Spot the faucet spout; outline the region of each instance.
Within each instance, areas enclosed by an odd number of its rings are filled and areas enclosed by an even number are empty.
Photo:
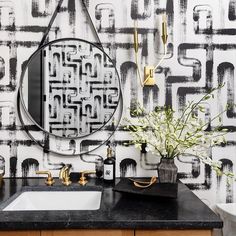
[[[59,179],[61,179],[63,184],[67,186],[71,184],[72,182],[70,180],[70,175],[69,177],[70,170],[72,166],[71,164],[68,164],[63,167],[61,169],[59,173]]]
[[[48,176],[46,180],[45,179],[45,184],[49,186],[53,185],[55,182],[50,171],[36,171],[36,174],[46,174]]]

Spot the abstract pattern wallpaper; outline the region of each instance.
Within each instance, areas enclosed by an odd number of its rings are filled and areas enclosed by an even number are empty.
[[[49,102],[44,106],[45,116],[44,123],[48,124],[50,132],[57,135],[68,137],[82,137],[95,132],[101,128],[107,121],[111,119],[117,107],[119,100],[119,80],[116,76],[115,68],[107,56],[101,51],[86,42],[67,41],[70,43],[60,43],[50,47],[49,52],[49,74],[48,91],[44,92],[49,95]],[[49,109],[49,114],[46,113]],[[57,74],[63,74],[60,76]]]
[[[36,51],[26,65],[26,70],[22,77],[22,99],[27,110],[34,121],[45,130],[56,136],[71,138],[79,138],[87,136],[99,130],[111,119],[116,112],[121,94],[121,86],[119,80],[119,76],[114,64],[107,54],[101,49],[89,42],[73,39],[60,39],[56,41],[52,41],[42,49]]]
[[[223,82],[226,84],[213,101],[205,104],[205,117],[210,118],[222,110],[228,102],[236,102],[235,96],[236,82],[234,84],[236,60],[236,0],[128,0],[119,2],[112,0],[85,0],[89,12],[105,51],[113,60],[120,76],[124,99],[123,110],[123,117],[127,117],[135,121],[135,117],[131,117],[129,109],[135,107],[136,100],[150,109],[156,105],[162,105],[167,104],[173,106],[175,110],[180,111],[188,100],[200,98],[207,89],[214,87]],[[58,1],[54,0],[0,0],[0,140],[0,163],[5,162],[5,177],[20,177],[35,176],[35,169],[50,169],[56,177],[63,163],[72,163],[74,173],[86,169],[94,169],[96,155],[106,157],[106,146],[102,145],[91,154],[71,157],[49,153],[36,145],[26,134],[17,116],[16,98],[22,69],[30,55],[37,49],[53,13]],[[179,176],[199,197],[211,205],[215,202],[231,202],[236,200],[235,184],[228,183],[224,177],[217,177],[209,167],[203,164],[193,155],[180,156],[176,163],[179,168]],[[147,153],[143,153],[126,144],[130,137],[124,129],[121,123],[111,139],[111,144],[115,151],[116,157],[117,176],[151,176],[156,174],[156,168],[159,158]],[[49,41],[65,37],[85,39],[95,43],[98,41],[80,0],[64,0],[61,10],[58,14],[49,33]],[[133,41],[133,34],[134,20],[137,20],[139,43],[139,60],[142,68],[146,65],[155,65],[163,54],[163,47],[161,41],[161,23],[163,14],[167,14],[168,24],[168,49],[166,58],[155,73],[156,86],[142,88],[137,77]],[[222,117],[223,125],[232,131],[227,136],[227,143],[209,151],[209,157],[223,162],[223,169],[236,172],[236,113],[234,107]],[[105,133],[113,133],[113,128],[109,127],[93,139],[87,138],[77,147],[83,150],[90,150],[92,146],[104,142]],[[45,143],[47,138],[39,133],[33,124],[28,124],[28,128],[40,142]],[[57,143],[54,148],[63,149],[71,149],[74,143],[69,143],[62,147]]]

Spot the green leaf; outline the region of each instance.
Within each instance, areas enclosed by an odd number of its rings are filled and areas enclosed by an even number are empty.
[[[205,96],[203,100],[207,100],[211,98],[211,95],[207,95],[206,98]]]

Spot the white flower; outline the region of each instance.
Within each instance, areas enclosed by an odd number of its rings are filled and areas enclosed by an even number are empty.
[[[211,118],[208,122],[197,117],[196,111],[202,112],[204,108],[201,103],[214,96],[209,96],[214,91],[222,87],[215,88],[201,98],[198,102],[189,102],[183,110],[182,114],[178,115],[174,110],[169,107],[157,107],[153,112],[146,113],[144,109],[138,106],[137,110],[132,114],[139,114],[136,126],[130,120],[126,119],[129,124],[127,128],[130,132],[133,138],[133,142],[140,150],[142,142],[147,144],[146,151],[154,153],[160,156],[166,156],[169,158],[174,158],[179,155],[186,153],[191,153],[199,157],[203,163],[210,165],[218,174],[222,173],[220,169],[222,164],[218,161],[216,162],[209,158],[208,151],[212,146],[220,145],[226,141],[224,137],[228,130],[224,129],[220,132],[212,130],[210,131],[205,131],[208,126],[222,115],[221,113]],[[228,173],[223,173],[228,176],[232,176]]]

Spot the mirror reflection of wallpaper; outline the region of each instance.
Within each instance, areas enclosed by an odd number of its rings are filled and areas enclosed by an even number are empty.
[[[224,89],[217,94],[216,101],[205,105],[206,109],[205,116],[209,118],[223,109],[227,102],[235,102],[235,97],[236,35],[236,0],[165,0],[161,1],[153,0],[134,0],[120,1],[119,5],[112,0],[87,0],[86,3],[101,40],[107,53],[115,60],[121,79],[124,97],[124,116],[130,117],[129,108],[134,107],[136,99],[149,109],[157,105],[169,104],[179,111],[188,100],[200,97],[209,88],[216,86],[220,82],[226,82]],[[30,55],[37,47],[49,21],[57,0],[23,0],[19,1],[9,0],[0,1],[0,32],[1,36],[0,47],[0,121],[1,143],[0,154],[5,159],[7,176],[35,176],[34,170],[46,168],[54,170],[56,175],[62,163],[72,163],[74,171],[90,168],[94,168],[93,157],[64,158],[46,153],[37,147],[25,134],[17,119],[15,97],[22,66]],[[177,162],[181,179],[203,199],[209,200],[209,205],[215,202],[231,202],[236,198],[235,185],[227,184],[224,177],[216,177],[210,168],[200,163],[196,157],[190,156],[183,156]],[[156,166],[159,159],[149,154],[141,153],[133,147],[123,145],[130,138],[121,125],[112,138],[113,145],[116,151],[117,165],[117,176],[150,176],[156,174]],[[95,42],[94,35],[78,0],[65,0],[62,11],[58,16],[50,34],[50,39],[65,37],[80,37]],[[163,51],[160,38],[161,30],[161,17],[164,12],[168,17],[168,53],[167,58],[155,74],[157,84],[153,87],[141,88],[136,75],[136,66],[134,62],[133,37],[133,20],[138,19],[139,48],[139,55],[142,66],[146,64],[155,64],[161,56]],[[223,164],[223,170],[235,170],[236,132],[235,110],[233,109],[223,116],[223,126],[230,128],[231,132],[227,137],[227,144],[210,150],[209,155],[216,160],[221,160]],[[87,149],[96,142],[100,142],[104,136],[100,135],[100,140],[87,140],[81,145],[81,149]],[[105,145],[95,152],[105,157]],[[34,133],[34,126],[28,126]]]
[[[62,41],[45,48],[43,61],[44,63],[44,103],[43,107],[44,113],[43,125],[44,129],[55,135],[62,137],[83,137],[95,132],[103,127],[112,117],[117,107],[119,101],[120,91],[120,87],[118,77],[110,59],[99,49],[86,42],[72,41]]]

